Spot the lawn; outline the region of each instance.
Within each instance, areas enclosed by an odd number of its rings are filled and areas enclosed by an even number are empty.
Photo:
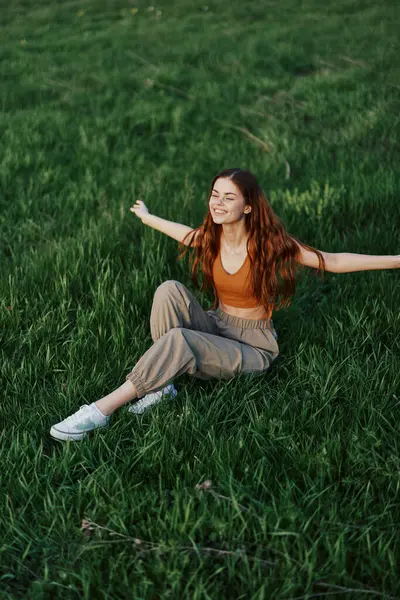
[[[187,256],[178,262],[178,242],[143,224],[129,209],[141,197],[152,214],[196,228],[207,212],[209,184],[223,168],[240,167],[252,171],[290,234],[323,251],[389,255],[400,253],[400,127],[399,12],[397,2],[290,0],[196,3],[87,0],[72,2],[17,0],[1,3],[0,170],[0,424],[0,597],[6,599],[262,599],[400,597],[400,436],[399,432],[400,360],[399,271],[387,269],[316,276],[316,270],[303,268],[291,307],[273,313],[281,355],[264,376],[202,382],[185,374],[173,382],[179,394],[139,416],[130,414],[125,406],[112,416],[111,427],[80,442],[57,443],[48,435],[51,425],[121,385],[134,364],[152,344],[148,319],[156,287],[168,279],[178,279],[194,292],[205,310],[212,307],[213,295],[193,288]]]

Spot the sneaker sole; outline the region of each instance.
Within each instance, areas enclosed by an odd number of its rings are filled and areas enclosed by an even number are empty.
[[[84,438],[92,431],[94,431],[94,429],[90,430],[86,432],[78,433],[69,433],[61,431],[52,426],[50,430],[50,434],[52,438],[61,441],[67,441],[69,440],[78,441]],[[100,429],[108,426],[103,426],[101,427],[96,427],[95,429]]]

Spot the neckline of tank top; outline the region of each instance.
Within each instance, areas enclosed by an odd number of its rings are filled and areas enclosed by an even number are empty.
[[[219,250],[218,255],[217,257],[220,263],[220,265],[225,275],[232,277],[236,275],[242,270],[246,263],[248,259],[248,252],[242,264],[238,270],[236,272],[232,273],[227,273],[222,264],[221,255],[221,250]]]

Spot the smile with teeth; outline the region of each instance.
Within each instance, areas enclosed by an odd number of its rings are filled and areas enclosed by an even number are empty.
[[[221,211],[217,209],[214,209],[214,212],[217,214],[226,214],[226,211]]]

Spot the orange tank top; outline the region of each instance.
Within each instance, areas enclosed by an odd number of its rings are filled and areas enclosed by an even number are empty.
[[[218,254],[213,264],[212,271],[214,283],[218,297],[223,303],[233,307],[246,308],[254,308],[260,305],[257,299],[249,294],[248,290],[249,286],[249,282],[250,262],[248,254],[242,265],[236,273],[229,274],[225,271],[222,265],[219,250]],[[262,318],[267,318],[267,314]]]

